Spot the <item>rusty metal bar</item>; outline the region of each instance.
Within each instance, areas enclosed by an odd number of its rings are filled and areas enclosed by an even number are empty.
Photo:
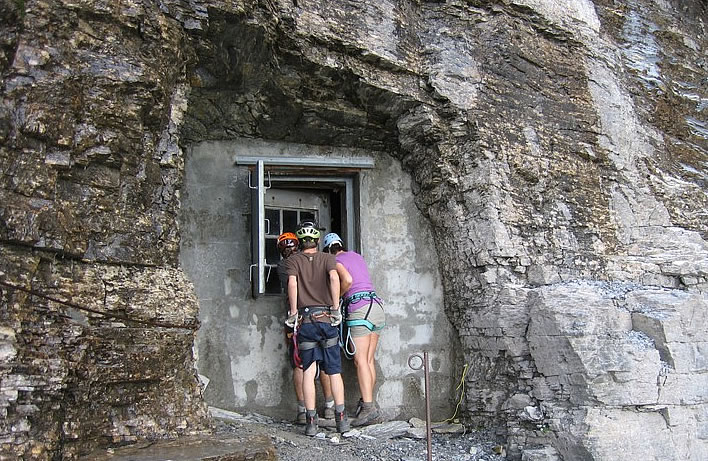
[[[428,352],[424,350],[422,358],[419,354],[415,354],[409,357],[408,362],[409,367],[414,370],[420,370],[422,367],[424,371],[424,386],[426,409],[426,430],[427,452],[427,461],[432,461],[432,442],[431,425],[430,402],[430,396],[429,392],[430,386],[428,364]],[[412,358],[417,358],[421,360],[421,365],[416,367],[411,364]]]

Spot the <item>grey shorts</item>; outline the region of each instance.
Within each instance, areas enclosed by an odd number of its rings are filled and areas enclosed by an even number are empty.
[[[375,302],[374,302],[369,311],[369,303],[348,314],[347,321],[362,320],[366,317],[368,311],[368,316],[366,320],[371,323],[368,325],[374,329],[371,329],[364,325],[358,325],[350,326],[350,333],[352,337],[362,337],[374,333],[380,334],[381,330],[385,327],[385,314],[382,306]]]

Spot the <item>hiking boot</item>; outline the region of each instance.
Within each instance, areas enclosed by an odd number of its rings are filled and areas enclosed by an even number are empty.
[[[337,432],[342,433],[346,432],[350,430],[350,425],[349,421],[345,412],[335,412],[335,417],[334,417],[336,425]]]
[[[300,412],[298,412],[296,416],[296,421],[295,421],[297,425],[305,425],[306,423],[306,412],[304,411]]]
[[[317,415],[313,415],[315,416],[306,416],[306,422],[305,435],[313,437],[318,433],[317,419]]]
[[[363,406],[359,414],[352,422],[352,426],[362,426],[372,424],[376,422],[382,416],[382,412],[373,404],[368,408]]]
[[[324,409],[323,418],[326,419],[334,419],[335,417],[335,411],[334,407],[325,407]]]

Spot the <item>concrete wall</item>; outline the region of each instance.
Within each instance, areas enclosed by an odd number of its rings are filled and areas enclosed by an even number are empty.
[[[252,298],[249,282],[250,249],[248,169],[233,162],[237,155],[336,156],[368,156],[374,159],[376,168],[360,172],[360,233],[362,253],[369,263],[377,291],[384,298],[388,325],[382,335],[377,353],[378,367],[377,400],[388,417],[424,416],[423,371],[412,371],[407,364],[410,355],[427,350],[430,356],[433,419],[448,418],[453,407],[455,382],[461,371],[455,368],[453,334],[443,310],[442,287],[430,227],[414,204],[410,176],[403,172],[398,161],[385,154],[348,149],[273,143],[249,140],[193,144],[188,150],[184,188],[182,192],[181,266],[194,283],[199,300],[201,325],[197,339],[198,371],[210,380],[204,396],[210,405],[237,411],[251,411],[286,418],[294,416],[294,395],[283,333],[284,307],[282,297]],[[353,363],[345,360],[344,375],[348,407],[354,407],[359,396]]]

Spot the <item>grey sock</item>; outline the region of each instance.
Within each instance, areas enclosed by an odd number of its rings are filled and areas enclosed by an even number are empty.
[[[317,413],[316,414],[316,410],[311,410],[307,409],[306,412],[307,417],[316,417]]]
[[[362,410],[368,410],[374,407],[374,403],[372,402],[362,402]]]
[[[339,405],[335,405],[335,411],[338,413],[343,413],[345,409],[345,405],[343,404]]]

